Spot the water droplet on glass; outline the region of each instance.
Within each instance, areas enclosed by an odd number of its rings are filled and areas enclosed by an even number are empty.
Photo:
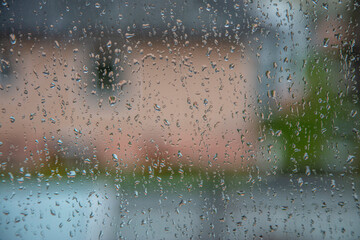
[[[350,164],[351,163],[354,161],[355,157],[354,155],[349,155],[346,162]]]
[[[133,33],[126,33],[125,36],[127,39],[134,37],[136,35]]]
[[[154,104],[154,108],[156,111],[160,111],[161,109],[161,108],[158,104]]]
[[[301,188],[303,184],[304,183],[302,178],[300,178],[302,177],[298,178],[298,183]]]
[[[270,74],[272,73],[268,70],[267,72],[266,70],[266,77],[270,79],[271,78]]]
[[[330,40],[329,38],[324,38],[323,44],[323,48],[324,46],[325,48],[329,46],[328,45]]]
[[[126,103],[126,107],[129,111],[130,110],[132,109],[132,105],[130,103]]]
[[[84,65],[83,67],[83,71],[84,73],[88,73],[88,67]]]
[[[334,179],[332,179],[331,182],[331,188],[335,188],[336,187],[336,183]]]
[[[114,96],[110,96],[109,98],[109,102],[110,106],[114,106],[116,103],[116,97]]]
[[[167,126],[171,125],[170,124],[170,122],[166,119],[164,119],[164,124]]]
[[[107,46],[109,49],[112,45],[112,43],[110,39],[107,44]]]
[[[143,29],[145,29],[150,28],[150,24],[144,24],[142,25]]]
[[[56,39],[54,42],[56,47],[59,48],[60,48],[60,45],[58,41]]]
[[[16,44],[16,38],[15,34],[11,33],[10,36],[10,40],[11,44]]]
[[[76,172],[72,170],[67,173],[68,178],[74,178],[76,176]]]
[[[227,19],[225,23],[225,28],[229,28],[230,27],[230,23]]]
[[[350,114],[351,117],[355,117],[357,115],[357,111],[356,110],[352,110]]]
[[[112,157],[114,161],[118,161],[118,156],[116,154],[112,154]]]

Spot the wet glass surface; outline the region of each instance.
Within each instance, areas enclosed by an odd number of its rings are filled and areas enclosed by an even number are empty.
[[[359,2],[350,0],[332,1],[259,1],[255,0],[167,1],[4,1],[0,7],[0,98],[1,102],[0,139],[0,239],[356,239],[360,238],[359,171],[359,75]]]

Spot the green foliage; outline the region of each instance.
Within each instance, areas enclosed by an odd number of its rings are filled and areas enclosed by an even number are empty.
[[[325,171],[327,164],[326,153],[332,150],[329,143],[335,141],[335,142],[348,141],[356,141],[356,137],[352,135],[352,123],[354,119],[350,112],[358,108],[351,100],[346,81],[346,74],[342,67],[340,59],[323,56],[316,56],[308,61],[306,68],[306,75],[305,79],[306,85],[305,94],[301,102],[295,103],[287,110],[274,114],[274,117],[265,123],[266,127],[274,132],[281,132],[281,138],[284,150],[284,158],[285,165],[283,170],[286,172],[305,173],[307,165],[311,170],[321,171]]]

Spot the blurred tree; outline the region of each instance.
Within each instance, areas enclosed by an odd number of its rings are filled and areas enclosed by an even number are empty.
[[[349,78],[347,65],[345,60],[337,54],[333,54],[329,51],[316,54],[308,60],[305,67],[306,77],[303,79],[306,84],[305,94],[301,102],[294,103],[290,108],[274,114],[272,118],[265,123],[266,128],[276,133],[281,134],[281,138],[283,142],[284,158],[284,166],[283,171],[297,173],[309,173],[309,169],[320,171],[325,171],[327,163],[326,154],[333,150],[330,142],[356,142],[357,138],[353,133],[352,124],[357,116],[358,107],[353,101],[352,96],[349,92],[351,85]]]

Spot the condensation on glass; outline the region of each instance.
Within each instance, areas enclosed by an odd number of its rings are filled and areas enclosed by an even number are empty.
[[[3,0],[0,7],[0,177],[2,181],[0,195],[0,239],[350,239],[359,239],[360,206],[358,193],[360,181],[359,60],[360,4],[354,0],[280,0],[264,1],[256,0],[82,1],[25,1]]]

